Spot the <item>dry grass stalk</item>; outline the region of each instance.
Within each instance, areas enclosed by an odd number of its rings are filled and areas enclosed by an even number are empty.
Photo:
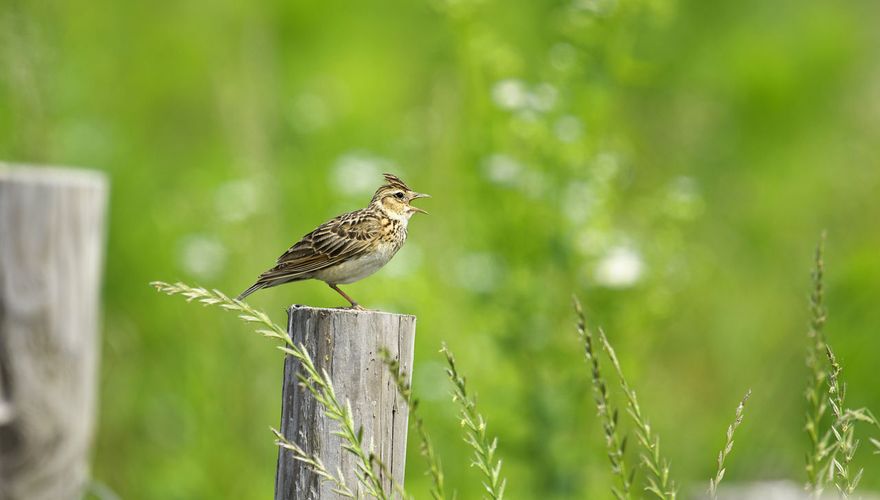
[[[383,500],[389,500],[391,496],[384,486],[381,474],[381,463],[377,474],[376,459],[364,449],[362,429],[355,427],[352,411],[348,403],[344,405],[339,401],[328,373],[317,370],[307,349],[302,345],[295,345],[285,330],[273,322],[266,313],[255,308],[244,302],[230,298],[220,291],[190,286],[180,282],[172,284],[158,281],[150,283],[159,291],[169,295],[181,295],[189,301],[196,301],[205,305],[217,306],[225,310],[238,313],[238,317],[246,322],[262,325],[256,332],[280,342],[279,349],[299,361],[306,374],[298,374],[300,382],[324,409],[326,416],[340,424],[336,434],[344,439],[343,449],[358,457],[356,474],[360,483],[368,495]],[[393,485],[395,490],[403,490],[397,485]],[[320,471],[314,471],[320,475]]]
[[[806,394],[808,409],[805,429],[810,440],[811,448],[807,456],[806,469],[808,481],[807,488],[816,499],[820,497],[827,483],[833,483],[840,494],[845,498],[854,493],[863,474],[863,468],[853,473],[851,467],[859,442],[855,437],[855,424],[860,421],[880,428],[880,424],[870,411],[864,408],[854,409],[845,407],[846,386],[841,380],[842,367],[823,333],[828,314],[824,306],[824,245],[826,237],[824,231],[815,252],[815,266],[812,274],[813,286],[810,301],[811,320],[808,335],[809,340],[807,358],[807,365],[810,371]],[[831,407],[830,424],[823,424],[828,407]],[[871,443],[880,451],[880,441],[870,438]]]
[[[346,498],[357,498],[355,493],[346,485],[342,471],[337,469],[336,473],[331,473],[326,467],[321,458],[316,455],[309,454],[296,444],[286,439],[277,429],[270,428],[276,438],[276,445],[290,451],[293,457],[297,460],[306,464],[325,482],[331,482],[334,486],[332,491]]]
[[[834,484],[843,497],[847,498],[855,490],[862,476],[863,468],[853,475],[849,469],[859,442],[854,437],[854,422],[853,415],[844,407],[846,386],[841,384],[840,379],[841,368],[830,346],[826,343],[826,351],[830,366],[828,388],[829,402],[834,420],[830,429],[835,439],[835,446],[830,458]]]
[[[432,481],[430,493],[433,500],[445,500],[444,476],[440,459],[436,455],[431,441],[418,410],[419,400],[413,396],[411,384],[407,382],[405,375],[402,371],[398,360],[391,355],[388,350],[383,348],[379,353],[394,378],[399,394],[409,406],[410,416],[415,425],[420,441],[419,445],[420,453],[426,460],[428,467],[428,472]]]
[[[670,477],[670,468],[668,460],[661,456],[659,437],[654,434],[650,425],[640,409],[635,391],[628,384],[625,378],[615,352],[601,327],[598,331],[599,340],[607,354],[618,376],[619,382],[626,397],[628,406],[627,412],[631,417],[636,426],[636,437],[644,452],[640,454],[641,464],[650,472],[647,476],[648,485],[645,490],[653,493],[656,497],[665,500],[674,500],[677,494],[674,483]]]
[[[453,400],[460,405],[461,424],[465,430],[465,440],[474,450],[474,465],[481,471],[484,477],[483,485],[487,494],[484,498],[499,500],[503,498],[506,481],[501,475],[502,460],[495,458],[497,446],[497,437],[490,440],[487,434],[487,424],[484,418],[477,411],[475,398],[469,395],[466,388],[465,379],[458,373],[453,355],[444,343],[440,351],[446,356],[448,367],[446,372],[453,385]]]
[[[737,407],[735,414],[735,418],[732,424],[727,429],[725,445],[719,453],[717,460],[717,469],[715,477],[710,479],[709,494],[712,500],[717,499],[717,491],[720,483],[724,476],[726,470],[724,466],[725,460],[732,450],[734,433],[742,422],[745,405],[751,395],[751,390],[749,389]]]
[[[809,377],[805,394],[808,406],[806,414],[805,430],[810,442],[810,449],[806,457],[807,490],[817,497],[821,495],[830,470],[828,458],[832,450],[830,446],[831,433],[823,430],[823,421],[828,408],[828,394],[825,388],[827,377],[827,363],[824,327],[827,317],[824,305],[824,250],[825,234],[824,232],[816,248],[814,266],[812,277],[813,288],[810,297],[810,311],[811,317],[808,332],[808,347],[806,361],[809,372]]]
[[[880,429],[880,423],[869,410],[865,408],[853,409],[845,407],[845,398],[846,386],[840,380],[840,375],[842,368],[832,350],[830,345],[826,344],[826,353],[828,357],[830,366],[829,377],[829,402],[834,420],[831,426],[830,431],[835,440],[829,462],[829,476],[842,496],[846,498],[854,492],[858,485],[864,472],[862,468],[853,474],[850,469],[855,454],[859,445],[859,440],[855,438],[855,427],[858,422],[866,423]],[[876,439],[871,438],[871,442],[877,446]]]
[[[602,422],[606,448],[610,462],[612,472],[619,482],[619,486],[612,486],[612,493],[616,499],[623,500],[631,498],[631,488],[634,478],[635,470],[628,472],[625,458],[626,436],[621,436],[618,419],[618,411],[610,403],[607,385],[601,373],[598,359],[594,352],[593,343],[594,338],[593,333],[587,326],[582,306],[578,299],[574,296],[573,301],[577,318],[577,331],[579,336],[584,343],[585,360],[590,364],[592,384],[598,414]]]

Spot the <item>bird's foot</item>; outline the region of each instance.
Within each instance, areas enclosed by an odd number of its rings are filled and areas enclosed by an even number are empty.
[[[353,304],[349,306],[342,306],[334,307],[334,309],[344,310],[361,311],[367,311],[369,310],[365,308],[358,304]]]

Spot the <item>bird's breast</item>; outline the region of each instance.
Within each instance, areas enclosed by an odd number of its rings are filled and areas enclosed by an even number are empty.
[[[386,264],[396,253],[402,245],[402,241],[396,242],[380,242],[373,251],[347,260],[336,265],[316,272],[313,277],[332,284],[348,284],[362,279],[374,273]]]

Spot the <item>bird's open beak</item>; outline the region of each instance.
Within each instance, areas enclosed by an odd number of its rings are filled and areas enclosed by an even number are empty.
[[[432,197],[428,194],[422,193],[414,193],[412,196],[410,201],[421,198],[430,198]],[[412,206],[410,203],[410,207],[413,211],[425,214],[425,215],[429,215],[430,214],[426,211],[418,207]]]

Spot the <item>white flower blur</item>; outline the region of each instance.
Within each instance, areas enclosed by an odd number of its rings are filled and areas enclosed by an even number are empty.
[[[486,159],[484,163],[484,168],[486,175],[491,182],[502,185],[509,186],[514,185],[521,175],[523,168],[521,164],[516,160],[504,154],[493,154]]]
[[[527,87],[522,81],[515,79],[506,79],[500,81],[495,84],[492,90],[492,98],[496,105],[502,109],[511,110],[520,109],[526,105],[529,97]]]
[[[619,246],[610,249],[598,263],[595,269],[594,278],[598,285],[610,288],[626,288],[634,285],[642,278],[644,267],[643,260],[638,252],[631,247]]]
[[[394,164],[390,160],[364,152],[349,152],[338,158],[332,169],[332,176],[335,189],[350,195],[371,195],[381,181],[381,173],[386,172],[392,172],[396,170]]]
[[[179,264],[186,273],[201,279],[213,279],[224,267],[227,256],[226,248],[215,237],[193,234],[182,239],[179,245]]]

